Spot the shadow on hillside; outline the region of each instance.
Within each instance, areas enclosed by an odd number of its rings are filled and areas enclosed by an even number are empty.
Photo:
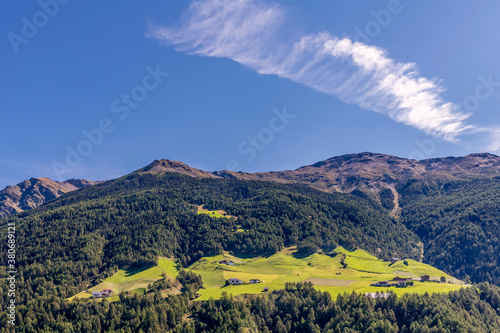
[[[264,258],[268,258],[277,253],[263,252],[255,252],[250,254],[246,253],[244,254],[238,253],[234,253],[233,255],[238,258],[243,259],[251,259],[259,257]]]
[[[315,253],[316,252],[306,251],[297,251],[291,254],[292,256],[293,257],[297,259],[303,259]]]
[[[125,272],[124,276],[127,277],[129,277],[147,270],[156,266],[152,265],[148,265],[140,266],[135,265],[127,268],[123,269]]]

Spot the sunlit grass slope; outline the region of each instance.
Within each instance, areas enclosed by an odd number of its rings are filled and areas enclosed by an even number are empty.
[[[200,290],[200,300],[205,300],[211,297],[218,298],[223,291],[234,295],[263,293],[266,286],[270,291],[283,288],[286,282],[311,281],[317,289],[327,291],[334,295],[341,293],[354,291],[364,293],[371,292],[384,291],[388,288],[374,287],[370,286],[373,282],[384,280],[390,280],[397,276],[419,278],[423,275],[429,275],[433,279],[439,280],[443,276],[449,281],[457,281],[445,273],[431,266],[411,260],[407,260],[408,266],[402,260],[392,265],[388,262],[378,259],[364,250],[349,251],[339,246],[333,253],[328,255],[315,253],[304,257],[288,253],[280,253],[267,257],[245,258],[239,258],[226,254],[202,258],[187,269],[202,276],[205,288]],[[460,289],[461,285],[432,282],[418,282],[414,286],[403,288],[389,288],[399,294],[406,293],[445,292]],[[244,285],[233,285],[225,286],[225,281],[231,278],[237,278],[243,281]],[[223,259],[232,261],[237,264],[233,266],[218,263]],[[257,284],[249,284],[249,279],[258,279],[265,282]],[[347,265],[345,269],[342,261]]]
[[[76,298],[87,298],[91,297],[91,293],[105,289],[112,289],[114,296],[107,298],[110,301],[114,301],[118,299],[118,294],[123,291],[135,292],[141,294],[146,292],[148,285],[162,278],[162,274],[165,273],[174,279],[178,274],[178,266],[172,259],[160,258],[157,266],[149,268],[138,268],[126,270],[120,270],[112,276],[101,283],[88,289],[87,291],[81,292],[74,296],[69,298],[69,300]]]

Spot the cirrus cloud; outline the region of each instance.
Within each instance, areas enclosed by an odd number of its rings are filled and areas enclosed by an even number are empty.
[[[470,114],[462,112],[456,104],[445,100],[443,94],[445,90],[439,80],[421,76],[415,63],[402,63],[390,58],[384,49],[354,41],[346,37],[336,37],[326,32],[288,37],[284,36],[288,24],[286,10],[279,5],[257,0],[207,0],[193,2],[185,12],[177,26],[166,27],[151,25],[147,35],[175,48],[179,51],[203,56],[229,58],[262,74],[273,75],[296,82],[321,92],[335,96],[345,102],[386,115],[398,122],[412,126],[426,133],[456,143],[461,135],[487,131],[494,142],[490,144],[490,148],[500,149],[499,129],[484,129],[469,123]]]

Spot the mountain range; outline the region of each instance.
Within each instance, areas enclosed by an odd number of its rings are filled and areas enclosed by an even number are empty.
[[[397,188],[411,179],[416,180],[445,180],[462,181],[480,178],[500,176],[500,157],[489,153],[482,153],[472,154],[462,157],[448,157],[427,159],[419,161],[382,154],[366,152],[355,154],[350,154],[335,157],[293,170],[256,173],[235,172],[226,170],[211,172],[193,168],[181,162],[163,159],[154,161],[145,167],[135,171],[153,173],[174,172],[200,178],[213,178],[268,181],[287,184],[304,184],[316,189],[331,193],[336,192],[349,193],[355,191],[360,191],[376,200],[381,200],[392,209],[392,214],[397,214],[399,210],[399,193]],[[61,195],[87,186],[102,183],[94,180],[72,179],[62,182],[58,182],[45,178],[31,178],[20,183],[15,186],[9,186],[0,192],[0,218],[34,208]]]

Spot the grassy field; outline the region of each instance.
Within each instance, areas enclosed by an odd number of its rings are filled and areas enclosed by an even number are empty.
[[[408,266],[402,260],[394,264],[380,260],[363,250],[349,251],[339,246],[335,251],[337,255],[314,254],[300,258],[286,251],[268,257],[246,258],[239,258],[226,254],[202,258],[187,269],[202,276],[205,288],[200,290],[201,296],[198,300],[205,300],[211,297],[218,299],[223,291],[233,295],[244,294],[253,294],[264,293],[263,288],[267,287],[270,291],[283,288],[286,282],[311,281],[317,289],[330,292],[334,296],[340,293],[356,291],[362,293],[385,291],[389,288],[374,287],[369,285],[377,281],[390,280],[397,276],[419,278],[423,275],[429,275],[433,279],[439,280],[442,275],[449,281],[459,282],[443,272],[431,266],[417,262],[413,260],[408,260]],[[398,294],[406,293],[445,292],[459,289],[462,285],[432,282],[415,282],[414,286],[403,288],[389,287]],[[230,278],[242,279],[245,284],[225,286],[225,281]],[[218,263],[222,259],[231,260],[238,265],[232,266]],[[248,284],[250,279],[259,279],[264,282],[257,284]],[[341,261],[343,257],[347,267],[343,268]]]
[[[214,211],[208,210],[203,208],[203,206],[197,206],[197,213],[200,214],[206,214],[212,217],[221,218],[228,218],[233,217],[235,216],[228,215],[225,211],[221,210]]]
[[[174,279],[178,273],[178,269],[177,265],[173,260],[165,258],[160,258],[157,266],[149,268],[138,268],[126,270],[120,270],[112,276],[101,283],[88,289],[88,290],[69,298],[69,300],[77,298],[87,298],[91,297],[91,293],[105,289],[112,289],[114,295],[106,299],[110,301],[116,301],[120,292],[125,291],[134,292],[139,294],[143,294],[146,292],[148,285],[162,278],[162,274],[165,273]]]
[[[408,266],[402,260],[392,264],[378,259],[367,252],[359,249],[352,251],[339,247],[330,255],[316,253],[306,256],[297,256],[294,252],[295,248],[288,248],[269,257],[241,258],[225,253],[220,255],[201,258],[187,269],[202,276],[205,288],[199,291],[201,297],[197,300],[206,300],[212,297],[219,298],[224,291],[232,295],[262,293],[265,286],[271,291],[284,288],[285,282],[296,282],[311,281],[317,289],[330,292],[334,296],[340,293],[355,291],[359,293],[383,292],[389,289],[399,294],[408,293],[431,293],[458,290],[464,283],[431,266],[412,260],[407,260]],[[141,294],[147,292],[147,286],[162,278],[163,272],[175,279],[180,269],[172,259],[160,258],[157,266],[148,268],[139,268],[119,271],[101,283],[70,298],[90,298],[92,292],[112,288],[114,295],[107,300],[116,301],[120,292],[125,291]],[[439,280],[442,276],[455,284],[416,281],[414,285],[404,288],[373,287],[369,285],[377,281],[390,280],[397,276],[404,277],[419,278],[423,275],[428,275],[434,280]],[[225,281],[231,278],[243,279],[244,285],[225,285]],[[222,258],[237,264],[233,266],[218,263]],[[258,279],[264,282],[257,284],[249,284],[249,279]],[[345,269],[342,261],[347,265]]]
[[[448,279],[453,279],[452,277],[441,271],[431,266],[409,259],[406,260],[408,265],[404,264],[403,260],[399,261],[392,265],[387,262],[377,259],[365,251],[358,249],[354,251],[348,251],[341,247],[340,247],[335,250],[335,252],[346,255],[345,262],[349,267],[359,271],[363,271],[384,274],[393,274],[402,277],[420,278],[423,275],[429,275],[434,280],[439,280],[442,275]]]

